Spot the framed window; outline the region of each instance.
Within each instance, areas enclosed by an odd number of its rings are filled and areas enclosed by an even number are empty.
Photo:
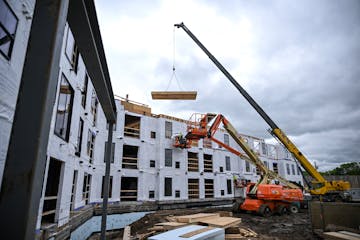
[[[65,54],[71,65],[72,69],[76,74],[78,69],[78,64],[79,54],[78,47],[76,46],[74,38],[70,28],[68,28],[66,39]]]
[[[114,163],[114,155],[115,147],[115,143],[112,143],[111,151],[111,155],[110,157],[111,163]],[[106,162],[106,158],[105,160],[106,157],[107,145],[108,147],[107,142],[108,144],[107,140],[105,143],[104,154],[104,162]]]
[[[149,193],[149,199],[154,199],[155,197],[155,191],[154,190],[150,190]]]
[[[88,75],[86,72],[84,80],[84,84],[83,88],[81,92],[82,99],[81,100],[81,104],[84,109],[85,109],[86,103],[87,94],[88,84]]]
[[[18,23],[18,19],[13,11],[7,3],[6,1],[2,0],[0,0],[0,53],[8,60],[10,60],[14,44],[17,27]]]
[[[278,164],[277,163],[273,163],[273,170],[275,173],[279,173],[278,170]]]
[[[221,196],[224,196],[225,192],[224,190],[221,190]]]
[[[250,167],[250,163],[247,161],[245,161],[245,170],[246,172],[250,172],[251,171]]]
[[[74,90],[73,90],[65,76],[62,74],[61,78],[57,109],[56,113],[56,117],[55,128],[54,130],[55,134],[66,141],[70,140],[69,139],[70,128],[71,122],[72,109],[74,94]]]
[[[172,134],[172,122],[165,121],[165,138],[171,138]]]
[[[227,156],[225,158],[226,167],[226,171],[231,171],[231,167],[230,158],[231,157]]]
[[[112,198],[112,190],[113,180],[113,176],[110,176],[109,187],[109,189],[108,198]],[[105,176],[102,176],[102,187],[101,198],[104,198],[104,194],[105,190],[104,192],[105,184]]]
[[[232,183],[231,179],[227,179],[227,194],[232,194]]]
[[[150,160],[150,166],[151,168],[155,168],[156,165],[155,160]]]
[[[221,172],[223,172],[223,167],[221,165],[219,168],[219,172],[223,173]]]
[[[165,167],[172,167],[172,149],[165,149]]]
[[[228,134],[224,134],[224,143],[229,146],[230,145],[229,140],[229,135]]]
[[[165,178],[165,182],[164,187],[165,187],[164,191],[164,195],[167,196],[172,196],[172,178]]]
[[[84,122],[80,117],[79,126],[77,140],[76,152],[75,153],[76,156],[80,156],[81,154],[82,139],[83,131]]]
[[[175,168],[179,169],[180,167],[180,163],[181,162],[177,161],[175,163]]]
[[[291,167],[292,169],[292,175],[295,175],[295,167],[292,163]]]
[[[267,161],[263,161],[264,165],[268,168],[269,168],[268,163]]]
[[[290,175],[290,167],[288,163],[286,163],[286,166],[287,174]]]
[[[94,148],[95,138],[95,134],[89,129],[88,133],[87,146],[87,153],[90,159],[90,163],[92,163],[94,154]]]
[[[180,190],[176,190],[175,192],[175,196],[176,198],[180,198]]]
[[[98,101],[97,96],[95,91],[94,89],[92,93],[91,104],[91,112],[93,116],[93,124],[95,127],[96,123],[97,111]]]
[[[150,134],[151,138],[155,139],[156,137],[156,132],[152,131],[151,132]]]
[[[262,149],[262,153],[265,155],[267,155],[267,147],[265,143],[261,143]]]

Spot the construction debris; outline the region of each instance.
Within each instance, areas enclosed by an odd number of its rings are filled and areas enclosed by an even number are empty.
[[[324,232],[325,239],[334,240],[359,240],[360,238],[360,234],[355,233],[346,231],[340,231],[338,232]]]
[[[148,237],[166,231],[170,231],[185,227],[189,225],[197,226],[193,224],[201,225],[205,225],[207,227],[183,233],[179,237],[185,238],[189,238],[196,237],[196,235],[204,233],[214,229],[224,229],[226,234],[225,237],[227,239],[237,239],[247,237],[257,237],[257,234],[249,228],[240,228],[239,225],[241,222],[241,218],[231,217],[233,213],[225,211],[213,213],[200,213],[188,215],[176,216],[167,216],[163,218],[169,221],[167,222],[156,223],[153,227],[147,229],[149,232],[137,236],[138,239],[144,239],[144,236]]]

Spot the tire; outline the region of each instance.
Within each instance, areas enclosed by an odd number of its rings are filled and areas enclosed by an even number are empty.
[[[240,211],[240,203],[238,202],[234,202],[232,208],[232,212],[237,213],[241,212]]]
[[[289,212],[288,208],[287,207],[283,205],[279,205],[276,210],[276,213],[281,216],[282,215],[288,214]]]
[[[293,214],[295,214],[299,212],[299,207],[297,205],[293,204],[290,206],[290,212]]]
[[[272,215],[271,209],[267,206],[269,205],[264,204],[260,206],[259,210],[259,214],[264,217],[268,217]]]

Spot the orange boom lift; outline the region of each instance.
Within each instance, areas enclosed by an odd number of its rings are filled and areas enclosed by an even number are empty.
[[[234,204],[234,209],[237,210],[251,211],[267,217],[273,213],[283,214],[289,211],[294,213],[298,212],[300,203],[303,199],[303,194],[301,189],[296,185],[290,182],[276,173],[268,169],[252,149],[248,145],[242,137],[238,133],[232,125],[223,115],[209,113],[207,114],[193,114],[187,127],[187,133],[184,138],[180,135],[175,137],[174,142],[174,146],[180,148],[190,148],[192,141],[206,138],[210,139],[234,154],[258,167],[262,174],[261,178],[256,184],[254,183],[247,185],[247,197],[245,199],[238,199]],[[232,137],[235,141],[243,150],[245,154],[242,153],[214,137],[215,134],[221,123],[225,129]],[[283,185],[274,184],[270,184],[272,180],[277,180]],[[212,122],[211,127],[207,126]]]

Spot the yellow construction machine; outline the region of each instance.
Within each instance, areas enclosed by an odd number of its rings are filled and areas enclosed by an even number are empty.
[[[250,104],[270,126],[270,131],[273,136],[284,145],[289,152],[295,157],[300,164],[305,170],[314,180],[308,184],[310,193],[314,196],[324,200],[325,201],[330,201],[345,200],[346,196],[346,191],[350,189],[350,183],[346,181],[327,181],[312,165],[308,160],[292,142],[286,135],[273,121],[265,112],[246,91],[219,62],[205,47],[195,36],[183,23],[173,25],[178,28],[182,28],[190,37],[204,52],[217,67],[239,91]]]

